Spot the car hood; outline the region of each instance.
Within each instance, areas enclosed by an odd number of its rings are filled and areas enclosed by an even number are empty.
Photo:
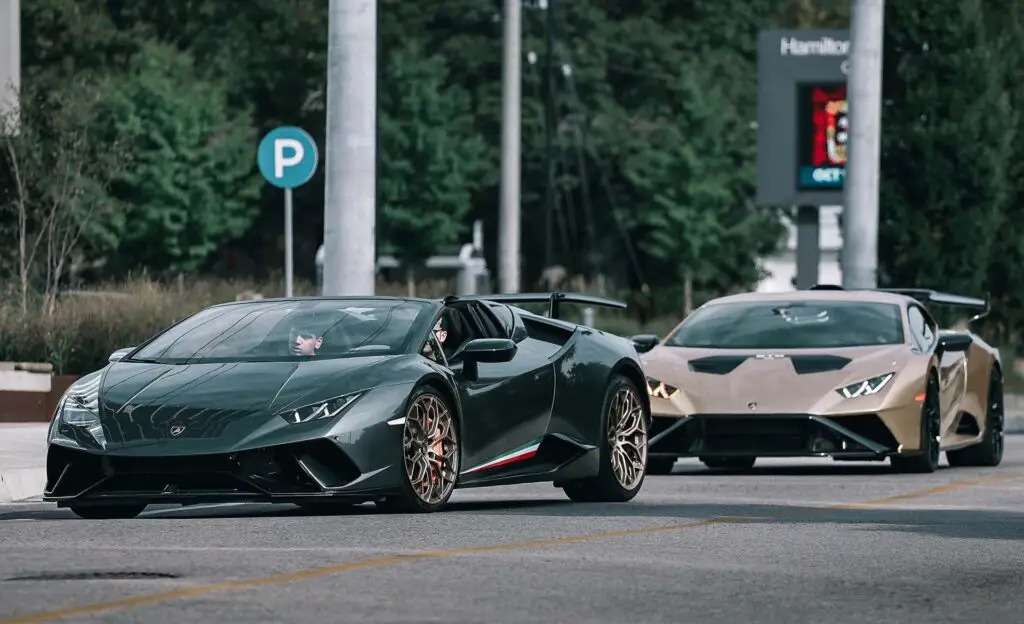
[[[384,384],[401,380],[401,356],[374,356],[300,362],[207,363],[180,365],[121,362],[111,365],[103,377],[99,393],[99,412],[107,442],[107,448],[166,440],[196,441],[220,438],[243,439],[280,412]],[[177,435],[171,435],[172,424]]]
[[[903,371],[912,355],[907,345],[894,345],[829,349],[773,350],[716,350],[659,346],[643,356],[645,373],[649,378],[681,389],[679,409],[686,413],[748,413],[752,410],[762,413],[818,413],[847,409],[872,409],[895,388],[904,385],[894,380],[875,396],[846,400],[835,391],[839,388],[884,374]]]

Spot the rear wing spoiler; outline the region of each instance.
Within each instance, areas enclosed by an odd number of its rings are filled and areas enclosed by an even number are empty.
[[[968,322],[973,322],[986,316],[991,312],[990,296],[987,292],[984,299],[952,294],[928,289],[910,288],[903,289],[897,288],[874,289],[874,290],[908,296],[926,305],[937,305],[962,308],[976,313]]]
[[[626,309],[628,305],[624,302],[603,297],[575,293],[557,292],[549,293],[520,293],[466,296],[447,296],[443,301],[446,305],[459,301],[487,301],[514,305],[518,304],[541,303],[548,303],[548,316],[553,319],[559,319],[560,303],[572,303],[598,307]]]

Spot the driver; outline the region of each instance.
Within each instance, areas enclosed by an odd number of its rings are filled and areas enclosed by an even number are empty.
[[[291,354],[297,356],[314,356],[322,346],[325,332],[332,324],[332,319],[329,315],[306,312],[298,314],[291,320],[290,326],[288,348]]]
[[[443,348],[448,334],[443,317],[440,317],[433,328],[433,334],[439,345]],[[439,361],[432,345],[432,341],[429,340],[424,344],[423,355],[435,361]]]

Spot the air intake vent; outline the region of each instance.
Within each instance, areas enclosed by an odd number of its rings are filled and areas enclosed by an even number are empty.
[[[750,357],[743,355],[737,356],[729,355],[727,356],[709,356],[688,361],[691,372],[720,375],[729,374]]]
[[[790,357],[796,373],[800,375],[807,374],[836,371],[841,370],[853,360],[841,356],[825,355],[795,355]]]

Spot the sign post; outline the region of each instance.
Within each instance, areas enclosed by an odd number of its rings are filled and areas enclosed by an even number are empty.
[[[308,133],[297,127],[286,126],[274,129],[265,136],[258,147],[257,162],[260,172],[269,183],[284,190],[285,196],[284,206],[285,264],[285,297],[293,297],[293,189],[306,184],[314,175],[318,167],[319,157],[316,143]]]
[[[767,206],[797,206],[796,286],[799,290],[809,288],[817,282],[820,259],[819,232],[819,206],[843,204],[849,132],[846,89],[850,60],[850,34],[848,30],[767,30],[760,33],[758,43],[757,138],[757,204]]]

